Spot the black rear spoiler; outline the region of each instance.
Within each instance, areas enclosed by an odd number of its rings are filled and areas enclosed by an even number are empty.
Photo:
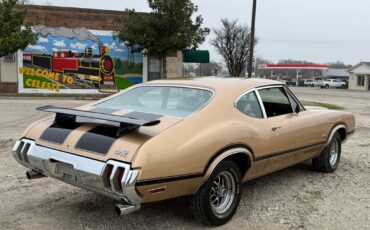
[[[111,122],[119,123],[120,127],[135,126],[139,127],[142,126],[153,126],[159,124],[161,120],[148,120],[140,119],[133,117],[129,117],[110,114],[91,111],[87,111],[75,109],[66,108],[49,106],[45,106],[37,108],[36,110],[40,111],[56,113],[55,123],[58,123],[59,118],[64,117],[74,118],[75,122],[77,117],[80,117],[101,120]],[[95,122],[90,122],[93,123]]]

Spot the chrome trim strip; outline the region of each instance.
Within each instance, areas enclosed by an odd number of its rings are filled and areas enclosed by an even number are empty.
[[[236,99],[234,103],[234,107],[239,111],[237,107],[237,104],[240,99],[244,96],[252,92],[255,92],[256,96],[260,106],[262,113],[264,117],[262,119],[266,119],[267,118],[265,109],[263,105],[263,103],[257,89],[253,88],[254,89],[250,89],[244,92]],[[261,119],[262,118],[255,118],[257,119]],[[249,115],[243,114],[247,116]]]
[[[262,110],[262,111],[265,119],[269,118],[267,116],[266,110],[261,97],[258,90],[256,88],[255,92],[256,90],[256,94]]]

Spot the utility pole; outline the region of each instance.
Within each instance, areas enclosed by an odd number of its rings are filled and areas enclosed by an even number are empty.
[[[253,0],[252,14],[251,31],[250,46],[249,51],[249,55],[248,72],[248,78],[252,78],[253,59],[254,55],[254,50],[255,32],[255,26],[256,12],[256,8],[257,0]]]

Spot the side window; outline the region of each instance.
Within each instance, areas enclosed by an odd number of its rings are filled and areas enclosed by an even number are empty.
[[[238,101],[236,105],[238,110],[248,116],[256,118],[263,118],[263,114],[259,103],[255,92],[251,92],[241,97]]]
[[[271,88],[263,89],[259,90],[259,93],[266,111],[267,118],[268,117],[272,117],[293,113],[292,107],[289,100],[284,88],[280,87],[273,87],[275,88]]]

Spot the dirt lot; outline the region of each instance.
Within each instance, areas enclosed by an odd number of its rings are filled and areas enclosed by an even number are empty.
[[[310,229],[370,229],[370,92],[353,92],[337,90],[303,89],[293,89],[300,98],[307,101],[314,101],[332,103],[342,106],[347,110],[353,112],[357,118],[356,134],[344,145],[340,167],[334,174],[321,174],[312,171],[310,161],[250,182],[243,186],[243,196],[237,213],[231,222],[220,229],[290,229],[295,228]],[[187,200],[183,198],[143,207],[140,211],[125,217],[115,216],[113,209],[114,201],[48,178],[30,181],[25,178],[25,169],[14,160],[11,155],[11,147],[16,139],[27,125],[46,115],[35,111],[36,107],[49,104],[65,106],[76,106],[87,102],[72,100],[60,100],[0,98],[0,229],[138,229],[177,229],[204,228],[194,220],[187,206]]]

